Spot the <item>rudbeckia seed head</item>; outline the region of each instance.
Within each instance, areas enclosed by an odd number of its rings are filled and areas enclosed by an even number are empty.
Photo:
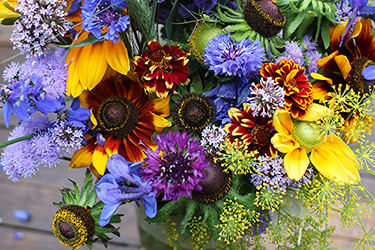
[[[210,99],[208,97],[201,94],[193,93],[189,93],[183,95],[178,102],[173,105],[171,112],[174,121],[179,129],[189,132],[187,133],[199,134],[208,124],[213,122],[215,118],[216,110]]]
[[[103,133],[107,133],[112,134],[118,137],[122,137],[133,131],[138,122],[138,112],[136,107],[131,101],[124,97],[118,96],[114,97],[111,97],[102,102],[97,111],[96,119],[98,120],[98,126]]]
[[[323,141],[323,134],[316,129],[313,122],[301,121],[297,120],[293,120],[293,130],[292,134],[295,139],[296,139],[307,152],[308,153],[319,146]]]
[[[221,34],[223,34],[223,30],[222,32],[223,27],[215,23],[200,23],[196,28],[193,33],[189,41],[189,47],[192,52],[194,56],[199,62],[203,64],[205,62],[205,58],[203,56],[205,46],[208,46],[208,42],[212,40],[215,37]]]
[[[93,236],[95,232],[95,221],[89,212],[84,208],[80,206],[76,205],[63,206],[56,214],[53,221],[53,225],[54,235],[58,238],[60,242],[66,246],[74,248],[79,248],[87,243]]]
[[[244,18],[251,28],[257,32],[264,37],[273,37],[282,29],[285,24],[286,20],[280,11],[278,6],[270,0],[248,0],[245,5],[243,13],[244,14]]]
[[[371,87],[375,85],[375,80],[370,80],[370,81],[365,79],[362,74],[362,71],[369,66],[375,65],[375,63],[367,57],[362,57],[364,58],[357,59],[353,62],[351,71],[350,72],[350,85],[355,92],[358,93],[362,94],[362,95],[366,93],[368,94]]]
[[[202,189],[201,191],[192,191],[192,199],[196,200],[202,203],[211,203],[216,201],[224,197],[229,191],[231,187],[232,183],[232,177],[231,173],[224,172],[220,162],[215,162],[211,157],[207,157],[206,160],[211,163],[203,171],[206,175],[206,181],[202,180],[200,182]]]

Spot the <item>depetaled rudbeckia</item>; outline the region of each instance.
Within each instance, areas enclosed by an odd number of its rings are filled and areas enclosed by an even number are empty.
[[[179,45],[175,46],[166,45],[162,46],[155,40],[148,42],[148,50],[146,50],[142,56],[136,56],[134,59],[136,66],[135,72],[141,76],[144,83],[145,92],[154,93],[160,98],[164,98],[168,96],[169,90],[173,91],[176,87],[176,85],[187,85],[190,81],[188,77],[189,72],[187,66],[189,54],[184,52]]]
[[[131,72],[127,76],[121,75],[106,77],[91,91],[86,90],[80,95],[81,105],[92,112],[91,120],[96,127],[93,130],[101,135],[99,140],[86,134],[87,145],[79,150],[73,155],[70,167],[75,168],[90,166],[92,171],[96,174],[103,175],[106,169],[106,164],[109,157],[114,154],[121,154],[127,161],[136,162],[142,161],[146,156],[143,150],[156,148],[151,139],[151,135],[155,132],[160,132],[166,127],[171,126],[171,123],[164,118],[169,116],[170,112],[169,105],[169,98],[152,100],[145,94],[138,77]]]
[[[307,168],[311,162],[316,169],[325,177],[339,183],[352,184],[357,183],[361,180],[358,172],[359,166],[354,153],[345,142],[335,135],[325,135],[318,133],[315,127],[315,122],[331,112],[331,110],[321,105],[313,104],[307,114],[300,120],[292,119],[291,114],[284,110],[277,110],[274,116],[273,123],[277,132],[272,138],[271,141],[275,148],[282,153],[286,154],[284,158],[284,166],[289,178],[299,181],[305,173]]]
[[[228,134],[228,138],[233,142],[237,138],[242,142],[248,144],[248,149],[251,151],[257,150],[259,153],[269,155],[267,156],[276,155],[276,151],[271,143],[270,138],[274,135],[275,131],[274,127],[272,123],[272,119],[267,116],[254,116],[253,111],[250,107],[250,103],[243,103],[243,111],[236,108],[231,108],[228,112],[229,117],[233,123],[226,124],[224,128]]]
[[[110,41],[103,41],[80,47],[72,47],[69,52],[65,61],[68,65],[69,77],[67,83],[67,95],[71,95],[75,97],[79,96],[83,90],[91,90],[101,81],[109,67],[117,72],[126,75],[130,68],[130,63],[127,50],[122,41],[114,43]],[[88,38],[89,32],[82,32],[81,36],[77,39],[76,43],[80,42]]]
[[[293,118],[299,118],[303,117],[308,110],[310,105],[312,105],[313,101],[313,92],[312,85],[308,81],[308,79],[304,73],[306,69],[295,63],[291,60],[282,59],[278,64],[270,63],[264,63],[260,72],[263,78],[267,79],[269,76],[283,88],[285,93],[284,101],[285,101],[284,109],[290,112]]]

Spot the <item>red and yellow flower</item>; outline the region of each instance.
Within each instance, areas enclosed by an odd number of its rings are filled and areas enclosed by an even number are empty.
[[[90,91],[84,90],[80,96],[81,105],[85,108],[90,109],[92,113],[91,120],[94,125],[93,131],[96,132],[101,139],[91,136],[88,132],[86,135],[87,145],[83,147],[73,155],[70,167],[75,168],[90,166],[94,173],[103,175],[106,168],[106,163],[109,157],[114,154],[119,154],[125,157],[126,161],[137,162],[142,161],[146,156],[144,152],[145,149],[155,149],[156,145],[153,144],[151,137],[154,132],[160,132],[166,127],[171,126],[171,123],[164,118],[170,115],[169,102],[169,98],[152,100],[144,93],[139,77],[130,72],[128,76],[117,74],[105,77],[95,88]]]
[[[136,66],[135,72],[140,75],[144,83],[145,90],[149,93],[155,93],[157,97],[164,98],[168,96],[169,90],[173,91],[176,87],[176,85],[187,85],[190,81],[188,77],[189,72],[187,66],[189,54],[184,52],[179,46],[171,46],[167,44],[162,47],[155,39],[148,43],[149,50],[146,50],[142,56],[138,56],[134,58]]]
[[[226,124],[224,128],[227,133],[229,138],[231,142],[235,141],[236,137],[239,141],[248,145],[248,150],[251,151],[257,150],[258,153],[265,154],[269,156],[276,154],[276,150],[273,146],[270,140],[275,133],[276,132],[273,126],[272,121],[268,116],[263,117],[261,116],[254,116],[251,108],[249,103],[243,103],[243,111],[236,108],[229,109],[228,113],[230,120],[231,118],[232,123]]]
[[[303,117],[308,110],[310,105],[312,105],[313,101],[313,92],[312,85],[308,81],[308,77],[304,74],[305,68],[295,63],[291,60],[282,59],[278,64],[272,63],[264,63],[260,72],[263,78],[268,79],[266,78],[271,77],[284,89],[285,95],[285,104],[284,109],[290,112],[293,118],[299,118]]]

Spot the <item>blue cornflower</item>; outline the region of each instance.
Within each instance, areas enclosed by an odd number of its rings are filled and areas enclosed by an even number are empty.
[[[265,55],[264,49],[259,41],[257,40],[253,43],[247,39],[242,40],[239,42],[232,42],[230,38],[230,34],[223,34],[213,38],[205,48],[203,55],[205,59],[205,64],[209,65],[209,69],[214,71],[215,75],[218,75],[245,77],[250,71],[257,71],[261,68]]]
[[[368,6],[368,0],[348,0],[349,5],[352,7],[352,13],[351,18],[350,18],[343,34],[342,35],[339,46],[341,46],[344,38],[346,34],[349,30],[355,23],[358,16],[370,18],[374,20],[375,14],[375,6]],[[347,1],[342,1],[342,5],[343,3]]]
[[[89,0],[85,1],[82,7],[82,12],[81,16],[83,20],[82,26],[85,31],[91,32],[94,36],[100,40],[104,38],[105,40],[109,40],[114,43],[120,40],[120,36],[118,33],[124,32],[127,28],[130,23],[129,18],[122,10],[127,6],[125,1],[117,0]]]
[[[108,224],[112,216],[121,204],[125,201],[139,198],[144,204],[146,216],[152,218],[156,215],[157,209],[157,204],[152,192],[151,191],[151,186],[149,186],[145,183],[141,181],[140,167],[144,162],[131,163],[126,161],[121,155],[115,154],[107,160],[107,169],[110,173],[105,174],[96,185],[96,191],[99,199],[106,204],[101,212],[99,226],[104,226]]]
[[[31,76],[31,81],[27,84],[24,80],[11,85],[7,86],[7,90],[9,90],[9,93],[6,97],[6,101],[3,106],[3,110],[2,110],[6,126],[9,127],[10,116],[14,114],[22,121],[29,121],[33,119],[30,115],[38,111],[48,116],[48,113],[52,113],[60,109],[61,103],[57,100],[53,99],[49,99],[45,97],[45,91],[43,87],[43,77],[39,78]]]

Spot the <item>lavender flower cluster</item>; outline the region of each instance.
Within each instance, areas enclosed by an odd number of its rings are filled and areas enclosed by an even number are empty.
[[[67,15],[63,8],[67,6],[67,1],[53,0],[40,0],[36,1],[32,0],[19,0],[14,9],[20,13],[20,18],[14,23],[15,27],[10,39],[14,45],[14,49],[20,50],[22,54],[26,56],[26,58],[36,58],[42,56],[46,51],[48,46],[51,42],[56,40],[56,38],[64,36],[67,31],[71,29],[71,23],[65,18]]]
[[[205,152],[208,154],[216,154],[214,153],[220,151],[224,143],[224,139],[227,134],[224,130],[224,128],[223,127],[219,127],[213,124],[208,124],[203,130],[201,134],[201,138],[202,137],[200,141],[201,145],[205,148]]]
[[[313,168],[307,168],[305,175],[298,181],[293,180],[288,177],[284,167],[284,161],[282,157],[276,156],[275,158],[271,158],[267,156],[259,156],[257,160],[252,162],[252,165],[255,171],[250,177],[250,182],[258,188],[266,187],[274,190],[281,193],[286,191],[287,187],[292,187],[297,188],[306,183],[310,180],[313,175]]]

